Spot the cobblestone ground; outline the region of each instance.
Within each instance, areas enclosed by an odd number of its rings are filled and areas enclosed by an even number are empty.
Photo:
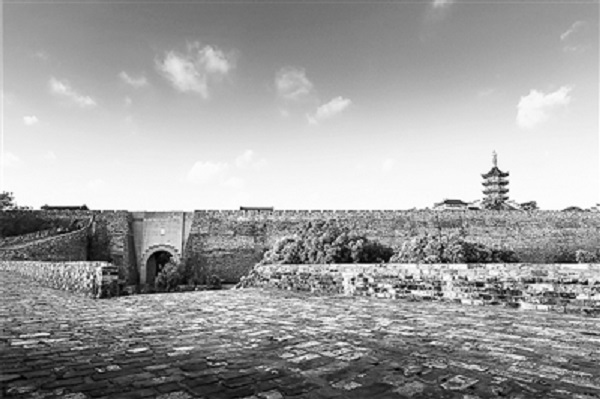
[[[101,397],[185,399],[190,397],[227,398],[414,398],[600,398],[600,320],[594,318],[498,308],[337,297],[315,297],[278,291],[242,290],[146,295],[103,300],[94,300],[42,287],[14,275],[0,273],[0,315],[2,322],[0,346],[2,396],[8,397],[48,398],[55,397],[78,399]]]

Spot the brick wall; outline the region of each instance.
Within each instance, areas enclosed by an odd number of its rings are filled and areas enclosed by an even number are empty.
[[[352,265],[266,265],[256,266],[248,276],[239,285],[243,287],[265,287],[321,293],[388,298],[406,298],[415,300],[450,301],[466,304],[507,306],[516,308],[576,312],[600,316],[600,264],[396,264]]]
[[[58,261],[85,261],[88,257],[88,237],[91,224],[91,219],[84,227],[71,233],[43,238],[39,240],[5,248],[0,249],[0,260],[35,260]]]
[[[53,262],[31,261],[0,261],[0,271],[15,273],[25,276],[47,287],[78,293],[89,297],[98,298],[106,296],[110,293],[116,277],[117,268],[105,262]]]
[[[103,211],[101,212],[94,212],[95,217],[91,237],[91,247],[95,255],[91,260],[109,260],[115,265],[119,267],[119,278],[129,284],[135,284],[139,281],[135,248],[133,241],[132,216],[130,212],[124,211]]]
[[[130,284],[134,284],[138,282],[136,254],[133,243],[132,222],[132,217],[129,211],[93,211],[71,210],[37,210],[33,211],[6,211],[0,212],[0,224],[4,219],[13,218],[23,212],[34,215],[40,219],[51,220],[65,220],[70,222],[78,220],[86,220],[95,219],[89,231],[89,242],[85,243],[88,248],[85,256],[81,250],[83,245],[79,243],[73,243],[76,249],[67,244],[63,249],[50,251],[57,254],[62,252],[63,256],[43,256],[45,247],[40,247],[40,251],[36,250],[35,254],[24,256],[25,252],[21,251],[14,252],[0,251],[0,259],[28,259],[51,260],[88,260],[109,261],[119,267],[119,278]],[[34,247],[40,244],[33,242]]]
[[[521,261],[535,263],[553,263],[564,261],[564,254],[573,254],[576,249],[595,251],[600,248],[600,213],[546,211],[524,212],[498,211],[422,211],[278,211],[270,212],[248,211],[196,211],[186,249],[186,257],[196,263],[194,267],[217,274],[225,280],[234,281],[246,274],[261,257],[264,250],[278,239],[292,234],[297,227],[310,220],[336,219],[353,230],[396,248],[406,239],[424,233],[441,234],[462,233],[468,240],[481,243],[493,248],[506,248],[515,250]]]
[[[52,236],[58,235],[63,233],[60,229],[56,228],[51,229],[41,230],[34,232],[17,236],[7,237],[0,239],[0,248],[4,248],[9,247],[25,244]]]

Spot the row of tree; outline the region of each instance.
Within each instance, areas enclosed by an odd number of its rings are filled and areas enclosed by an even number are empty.
[[[335,220],[310,222],[306,223],[296,230],[295,234],[278,240],[264,255],[261,264],[311,264],[354,263],[384,263],[388,262],[399,263],[512,263],[520,262],[514,251],[506,249],[493,249],[479,243],[469,242],[458,235],[446,236],[425,234],[405,241],[397,250],[352,231],[348,227],[340,226]]]

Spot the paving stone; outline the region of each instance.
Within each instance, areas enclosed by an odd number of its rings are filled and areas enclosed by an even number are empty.
[[[424,391],[426,387],[426,385],[418,381],[412,381],[397,388],[393,391],[404,396],[411,397]]]
[[[479,380],[459,375],[458,375],[449,379],[445,382],[440,385],[445,389],[452,390],[463,390],[472,386],[476,384]]]
[[[84,394],[80,392],[76,392],[78,393],[73,393],[62,396],[62,399],[87,399],[88,397]]]
[[[157,396],[156,391],[149,389],[141,389],[143,390],[138,390],[120,393],[110,395],[110,398],[115,399],[132,399],[153,398]]]
[[[190,387],[190,392],[194,393],[194,395],[201,397],[211,397],[215,395],[215,394],[223,391],[224,389],[221,385],[217,384],[209,384],[207,385],[199,385],[194,387]]]
[[[254,381],[253,379],[247,376],[244,376],[236,378],[231,378],[224,380],[223,385],[229,388],[237,388],[248,385],[252,384]]]
[[[55,398],[73,395],[72,399],[104,397],[130,399],[153,397],[168,399],[239,397],[256,399],[301,398],[457,398],[468,399],[501,397],[512,398],[558,398],[600,399],[600,338],[597,319],[580,315],[517,310],[490,306],[477,307],[446,303],[387,301],[364,297],[330,297],[256,289],[129,296],[105,300],[94,300],[42,287],[31,281],[0,271],[0,313],[4,329],[0,336],[0,354],[4,374],[0,375],[3,397]]]
[[[184,391],[175,391],[177,392],[173,392],[157,396],[156,399],[189,399],[193,397],[186,392]]]
[[[283,399],[283,396],[279,391],[275,390],[270,390],[272,391],[262,392],[257,394],[256,396],[261,399]]]
[[[19,374],[4,374],[0,375],[0,383],[10,382],[11,381],[16,380],[23,377]],[[22,370],[25,371],[25,370],[26,369]]]

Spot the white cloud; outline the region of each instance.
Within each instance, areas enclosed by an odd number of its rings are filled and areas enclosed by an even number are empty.
[[[121,71],[118,76],[125,83],[135,88],[141,88],[147,86],[149,84],[145,76],[133,77],[129,75],[124,71]]]
[[[290,117],[290,111],[284,108],[278,108],[278,112],[279,116],[283,118],[287,118]]]
[[[567,31],[563,32],[560,36],[561,41],[563,41],[563,42],[567,40],[578,32],[580,32],[586,25],[587,24],[583,21],[575,21]]]
[[[441,8],[446,7],[453,3],[455,1],[453,0],[434,0],[432,4],[433,7],[436,8]]]
[[[582,52],[589,48],[589,43],[586,43],[587,40],[586,35],[587,27],[587,23],[583,21],[575,21],[571,26],[571,27],[561,34],[560,38],[563,45],[563,50],[567,52]]]
[[[235,163],[237,167],[242,168],[246,167],[247,165],[251,163],[253,158],[254,158],[254,154],[252,150],[246,150],[245,152],[236,158]]]
[[[229,164],[225,163],[206,161],[207,162],[199,161],[192,166],[187,175],[187,180],[192,183],[197,184],[205,184],[217,180],[223,179],[225,174],[229,168]]]
[[[28,126],[32,126],[38,123],[39,121],[39,120],[36,116],[32,115],[30,116],[24,116],[23,120],[25,125]]]
[[[235,159],[235,164],[238,168],[243,169],[251,168],[257,170],[264,168],[267,164],[266,159],[262,158],[260,159],[256,159],[254,151],[248,149],[242,154]]]
[[[163,60],[157,60],[157,69],[176,89],[182,92],[193,92],[199,94],[205,99],[209,97],[209,81],[219,81],[229,73],[235,66],[235,60],[233,54],[226,54],[221,50],[215,47],[208,45],[202,47],[200,43],[197,42],[187,45],[187,50],[185,54],[172,51],[167,52]]]
[[[432,0],[430,3],[430,7],[427,8],[424,19],[423,31],[420,34],[421,40],[427,41],[438,34],[439,34],[438,25],[448,17],[454,7],[452,5],[457,1],[453,0]]]
[[[52,77],[49,82],[50,89],[51,93],[58,97],[62,98],[73,104],[74,104],[82,108],[86,108],[93,107],[97,105],[96,101],[91,97],[78,94],[70,85],[67,81],[60,81],[53,77]]]
[[[327,103],[320,106],[314,115],[307,115],[310,124],[316,124],[320,121],[330,118],[342,112],[351,105],[351,100],[338,96]]]
[[[281,69],[277,73],[275,79],[275,85],[279,96],[288,100],[301,100],[311,94],[313,89],[313,84],[306,76],[305,70],[301,68],[287,66]]]
[[[133,101],[130,97],[125,97],[124,99],[124,103],[127,107],[132,105]]]
[[[240,173],[246,173],[261,170],[267,165],[267,161],[263,158],[257,159],[253,150],[247,150],[233,160],[233,163],[225,162],[199,161],[194,164],[187,174],[186,179],[190,183],[198,185],[214,185],[237,190],[245,188],[245,181],[242,177],[234,175],[236,171]]]
[[[21,166],[22,162],[20,158],[16,155],[10,152],[4,152],[3,156],[1,160],[2,163],[4,167],[9,168],[16,168]]]
[[[573,87],[568,86],[563,86],[557,90],[548,94],[535,90],[531,90],[527,96],[521,97],[517,107],[518,111],[517,116],[517,124],[522,128],[529,129],[534,128],[548,120],[553,112],[562,107],[566,107],[571,101],[570,93]]]
[[[388,172],[392,170],[394,167],[396,163],[396,161],[395,160],[391,158],[386,158],[382,163],[382,169],[384,172]]]
[[[36,52],[33,55],[34,58],[37,58],[43,61],[47,61],[49,58],[49,56],[45,51],[41,50]]]

